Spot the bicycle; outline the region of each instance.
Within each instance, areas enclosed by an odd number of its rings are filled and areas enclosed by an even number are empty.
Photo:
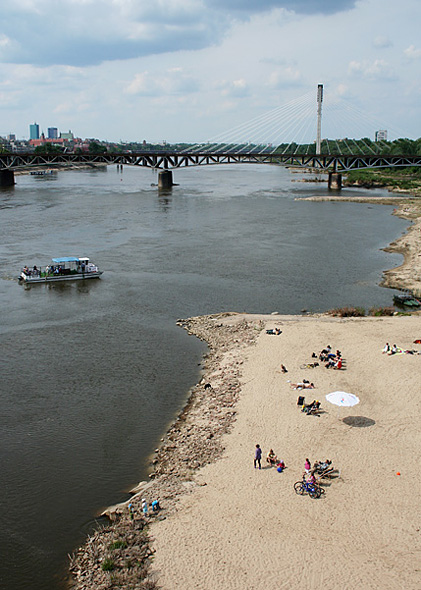
[[[307,493],[313,499],[320,498],[322,491],[321,487],[314,483],[308,482],[303,478],[303,480],[299,481],[294,484],[294,489],[297,495],[303,495]]]

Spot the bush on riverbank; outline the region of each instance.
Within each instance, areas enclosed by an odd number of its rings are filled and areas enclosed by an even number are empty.
[[[421,191],[421,167],[398,168],[400,169],[387,168],[380,170],[373,169],[357,170],[348,172],[344,181],[344,186],[360,186],[368,188],[377,187],[388,187],[393,189],[397,189],[414,192],[415,195]]]
[[[389,306],[387,307],[374,307],[369,310],[369,315],[372,316],[376,317],[387,316],[393,316],[395,312],[395,310],[393,306]]]
[[[326,312],[334,317],[365,317],[365,309],[360,307],[346,306],[347,307],[333,309]]]

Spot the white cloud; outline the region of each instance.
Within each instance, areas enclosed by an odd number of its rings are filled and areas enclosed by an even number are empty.
[[[395,76],[391,67],[386,61],[380,59],[376,59],[372,61],[364,60],[362,62],[352,61],[349,64],[348,70],[350,74],[364,76],[362,77],[373,79],[393,79]]]
[[[410,45],[407,49],[404,50],[405,55],[410,59],[419,59],[421,56],[421,49],[417,49],[414,45]]]
[[[225,96],[230,97],[244,97],[249,95],[249,88],[247,83],[245,79],[237,79],[239,80],[234,80],[230,82],[224,82],[219,85],[221,89],[221,95],[225,97]]]
[[[387,48],[392,46],[393,44],[391,40],[388,37],[384,36],[379,36],[374,39],[373,46],[377,48]]]
[[[178,67],[168,69],[164,74],[151,74],[147,71],[136,73],[133,79],[125,88],[126,95],[134,95],[153,96],[185,94],[196,92],[199,87],[198,82],[191,76],[184,73],[182,68]]]

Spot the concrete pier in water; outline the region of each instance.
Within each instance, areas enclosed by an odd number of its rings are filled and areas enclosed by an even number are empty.
[[[173,178],[172,171],[168,170],[165,170],[158,173],[158,188],[163,189],[168,189],[172,187],[173,185]]]
[[[14,174],[13,170],[5,169],[4,170],[0,170],[0,188],[11,187],[9,186],[14,186],[15,182],[14,178]]]
[[[341,190],[342,186],[342,174],[337,172],[329,172],[328,181],[328,188],[334,190]]]

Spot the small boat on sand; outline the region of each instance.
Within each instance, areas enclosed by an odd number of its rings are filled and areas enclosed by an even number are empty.
[[[44,268],[34,266],[31,270],[26,266],[23,268],[19,277],[19,281],[27,284],[53,282],[65,281],[82,280],[98,278],[103,274],[103,271],[99,271],[97,266],[89,261],[88,257],[79,257],[69,256],[71,257],[53,258],[52,263]]]
[[[411,293],[407,292],[401,294],[393,296],[394,303],[397,305],[412,308],[417,308],[421,306],[421,304]]]

